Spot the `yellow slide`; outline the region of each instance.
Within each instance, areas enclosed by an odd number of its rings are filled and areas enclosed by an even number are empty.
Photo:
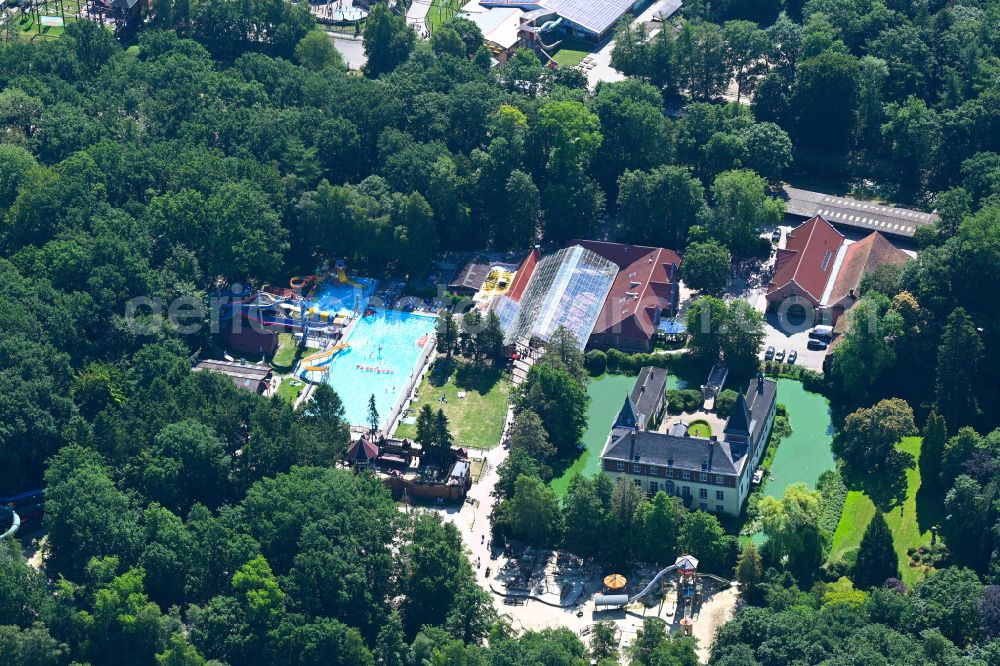
[[[307,357],[302,360],[303,370],[308,371],[321,372],[327,369],[325,366],[334,355],[340,351],[350,347],[349,343],[338,343],[330,349]],[[326,359],[328,360],[321,365],[316,362]]]
[[[362,285],[349,279],[344,269],[339,269],[337,274],[338,278],[340,284],[349,284],[352,286],[358,287]]]

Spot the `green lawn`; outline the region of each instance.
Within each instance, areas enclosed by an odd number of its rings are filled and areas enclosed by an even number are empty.
[[[291,372],[300,356],[300,350],[292,334],[288,333],[281,333],[279,336],[279,346],[277,351],[271,359],[270,364],[272,368],[281,373],[286,373]]]
[[[556,53],[552,55],[553,60],[559,65],[563,67],[575,67],[580,64],[585,57],[591,53],[593,49],[593,45],[585,42],[567,39],[563,41],[562,45]]]
[[[688,434],[693,437],[710,438],[712,434],[711,426],[705,421],[700,419],[692,422],[687,429]]]
[[[478,482],[482,474],[484,466],[484,461],[480,459],[472,460],[471,469],[471,478],[474,483]]]
[[[277,390],[276,395],[281,398],[291,403],[293,403],[298,396],[299,391],[305,388],[305,384],[300,380],[293,377],[287,377],[282,381]]]
[[[903,581],[908,585],[913,585],[923,579],[928,573],[923,569],[909,566],[908,548],[929,545],[931,539],[930,526],[941,521],[938,509],[932,506],[926,507],[917,499],[921,481],[919,469],[916,465],[905,471],[906,483],[905,498],[893,502],[884,509],[884,516],[894,536],[894,544],[898,557]],[[837,561],[859,546],[865,530],[875,511],[875,505],[867,492],[861,489],[851,489],[848,494],[841,519],[833,538],[830,560]],[[904,439],[898,448],[918,459],[922,438],[910,437]]]
[[[426,17],[426,22],[433,34],[434,29],[454,16],[464,3],[459,0],[435,0]]]
[[[35,19],[35,12],[30,12],[26,14],[19,14],[15,21],[16,28],[21,32],[24,39],[57,38],[63,34],[65,27],[42,26],[40,34]],[[51,5],[49,14],[53,15],[64,16],[66,26],[78,20],[75,15],[79,9],[79,3],[74,0],[65,0],[64,5],[64,11],[61,15],[57,10],[55,4]]]
[[[416,414],[424,404],[429,404],[434,410],[443,409],[448,418],[451,432],[454,437],[456,445],[480,449],[489,449],[499,444],[510,395],[510,382],[507,374],[485,366],[477,369],[470,363],[450,361],[439,359],[423,379],[419,389],[419,399],[411,406]],[[395,432],[396,437],[414,438],[416,434],[415,425],[402,423]],[[459,390],[465,392],[465,398],[458,399]],[[447,399],[447,403],[439,402],[442,395]]]

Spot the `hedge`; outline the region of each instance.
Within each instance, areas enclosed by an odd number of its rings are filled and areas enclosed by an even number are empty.
[[[589,374],[595,377],[604,374],[607,370],[607,356],[602,350],[591,350],[586,353],[584,359],[584,364]]]

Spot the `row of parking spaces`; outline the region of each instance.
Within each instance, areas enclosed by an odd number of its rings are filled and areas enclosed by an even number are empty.
[[[933,217],[929,214],[912,210],[866,203],[864,202],[827,196],[822,201],[832,205],[852,208],[869,211],[873,213],[879,213],[896,217],[908,217],[921,222],[931,222]]]
[[[818,214],[833,221],[840,221],[866,225],[875,228],[880,228],[886,231],[911,234],[915,232],[915,227],[910,225],[895,223],[889,221],[866,217],[859,215],[849,215],[839,211],[828,209],[820,209]]]
[[[768,359],[769,349],[773,348],[775,358],[781,350],[785,352],[784,362],[788,363],[788,355],[794,352],[795,356],[794,364],[813,370],[822,371],[823,362],[827,352],[826,348],[818,348],[810,349],[811,338],[808,330],[787,331],[783,329],[776,316],[772,313],[766,313],[765,318],[765,340],[760,356],[761,360],[780,360],[776,358]],[[817,346],[814,340],[813,347]]]

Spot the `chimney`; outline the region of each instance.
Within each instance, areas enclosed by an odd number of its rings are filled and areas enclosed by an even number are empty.
[[[764,377],[763,372],[758,372],[757,379],[757,392],[762,395],[764,391]]]

